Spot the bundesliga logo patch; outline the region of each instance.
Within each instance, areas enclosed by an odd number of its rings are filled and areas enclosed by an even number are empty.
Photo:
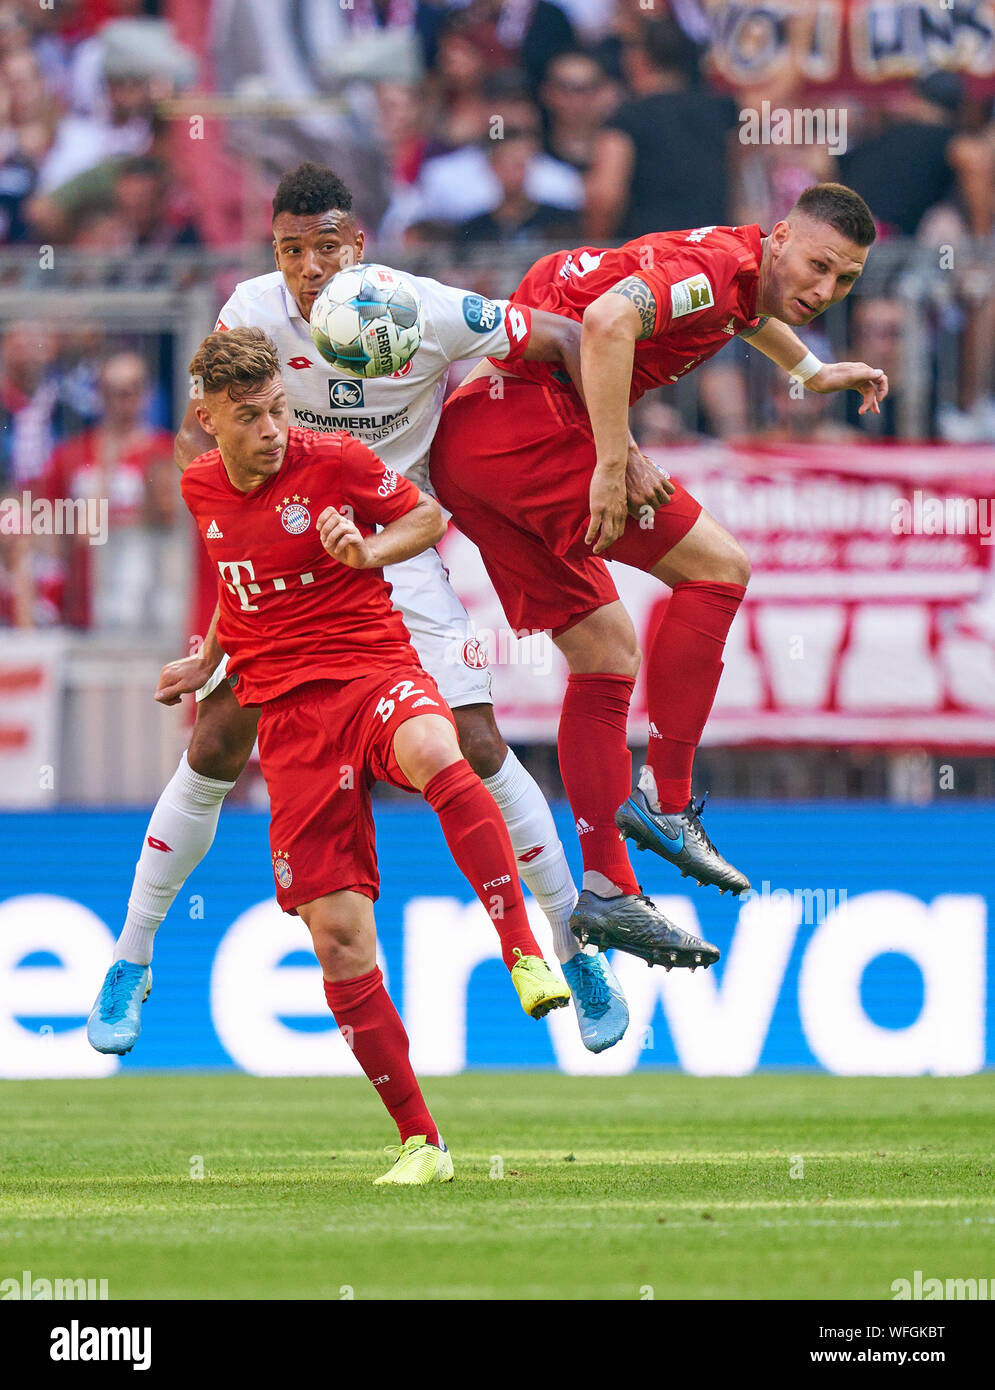
[[[305,506],[295,503],[284,507],[280,515],[281,523],[286,531],[293,535],[299,535],[308,529],[311,520],[309,511]]]
[[[671,286],[672,320],[711,307],[715,302],[710,282],[706,274],[702,273],[681,281]]]

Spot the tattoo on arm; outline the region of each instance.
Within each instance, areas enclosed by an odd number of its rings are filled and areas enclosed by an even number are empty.
[[[638,339],[646,339],[652,336],[656,320],[657,306],[655,296],[647,284],[637,276],[631,276],[611,287],[609,292],[617,294],[630,300],[638,311],[641,325]]]
[[[738,336],[745,339],[753,338],[768,322],[769,316],[761,316],[758,322],[755,326],[746,328],[740,331]]]

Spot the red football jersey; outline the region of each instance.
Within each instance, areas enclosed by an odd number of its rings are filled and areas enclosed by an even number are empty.
[[[369,448],[345,432],[322,434],[291,428],[285,457],[279,472],[255,490],[242,493],[231,483],[217,448],[199,457],[184,471],[181,490],[219,575],[219,641],[229,657],[229,674],[237,676],[233,690],[242,705],[258,705],[306,682],[319,679],[340,680],[419,663],[402,620],[390,601],[391,588],[379,570],[357,570],[331,557],[322,546],[315,521],[325,507],[351,508],[354,522],[365,536],[402,516],[419,502],[419,488],[386,466]]]
[[[584,248],[550,254],[533,265],[510,300],[580,320],[587,306],[621,280],[636,275],[650,287],[657,303],[653,336],[636,341],[630,398],[630,405],[647,391],[673,382],[711,356],[743,328],[755,325],[762,233],[758,225],[739,227],[711,227],[646,235],[615,249]],[[507,371],[539,382],[565,381],[564,374],[548,362],[519,361],[498,363]]]

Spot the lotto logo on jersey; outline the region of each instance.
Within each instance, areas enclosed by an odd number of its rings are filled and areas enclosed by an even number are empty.
[[[299,535],[308,529],[311,520],[309,510],[301,504],[292,503],[282,509],[280,515],[281,523],[285,530],[292,535]]]
[[[386,469],[382,480],[378,488],[378,495],[382,497],[387,497],[395,492],[398,484],[398,475],[396,471],[390,468]]]
[[[362,406],[364,402],[363,384],[359,382],[331,379],[329,383],[329,397],[330,405],[341,408],[345,407]]]
[[[713,306],[714,300],[712,288],[707,276],[702,273],[681,281],[671,286],[672,318],[675,319]]]
[[[528,337],[528,323],[520,308],[509,306],[505,318],[505,324],[509,337],[513,342],[520,343]]]
[[[471,330],[481,334],[491,332],[498,321],[499,310],[497,305],[491,301],[475,294],[469,294],[464,296],[462,303],[462,310],[465,321]]]

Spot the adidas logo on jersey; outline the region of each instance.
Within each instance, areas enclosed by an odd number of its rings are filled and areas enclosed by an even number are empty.
[[[654,723],[650,721],[649,726],[649,736],[652,738],[662,738],[662,736]]]
[[[212,519],[206,533],[206,540],[213,540],[223,538],[223,534],[216,521]]]
[[[593,831],[593,827],[583,818],[579,818],[576,822],[576,831],[579,836]]]

